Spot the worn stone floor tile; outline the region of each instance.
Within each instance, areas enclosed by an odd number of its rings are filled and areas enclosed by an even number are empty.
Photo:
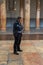
[[[40,55],[43,59],[43,53],[40,53]]]
[[[0,61],[0,65],[7,65],[7,61],[2,61],[1,63]]]
[[[8,59],[8,55],[4,54],[0,54],[0,62],[5,61],[9,60]]]
[[[10,44],[9,47],[9,52],[13,52],[13,44]]]
[[[43,60],[38,53],[27,53],[29,52],[22,54],[22,58],[23,58],[24,65],[29,65],[27,64],[32,65],[43,65]]]
[[[25,46],[25,44],[23,48],[22,46],[23,52],[37,52],[37,51],[34,46]]]
[[[20,54],[18,55],[14,55],[13,53],[11,54],[10,52],[9,57],[9,61],[10,61],[14,60],[12,61],[20,60]]]
[[[43,43],[40,42],[39,43],[35,43],[34,46],[38,46],[38,47],[43,46]],[[41,44],[40,43],[41,43]]]
[[[23,51],[24,52],[30,52],[30,48],[27,46],[28,47],[25,46],[21,48]]]
[[[43,46],[37,47],[39,46],[35,46],[36,49],[38,53],[43,53]]]
[[[10,53],[6,50],[1,50],[0,48],[0,54],[7,54]]]
[[[20,46],[25,46],[23,45],[28,46],[32,46],[32,43],[30,42],[31,43],[27,42],[29,43],[25,42],[20,44],[22,45]]]
[[[36,46],[43,46],[43,41],[41,40],[36,41],[38,40],[33,40],[35,41],[31,41],[33,45],[34,44]],[[41,43],[41,44],[40,45],[40,43]]]
[[[8,65],[19,65],[19,61],[11,61],[13,62],[9,62]]]
[[[6,65],[7,64],[8,65],[43,65],[43,41],[39,40],[25,40],[21,42],[21,49],[24,51],[20,53],[19,54],[18,56],[13,54],[13,48],[14,40],[9,40],[11,41],[0,41],[0,65]],[[23,64],[22,64],[22,60],[23,60]]]
[[[30,46],[32,47],[28,47],[30,48],[30,52],[34,52],[33,53],[37,52],[36,48],[34,46]]]
[[[7,49],[5,50],[9,49],[9,46],[8,45],[2,45],[1,47],[0,45],[0,49]]]

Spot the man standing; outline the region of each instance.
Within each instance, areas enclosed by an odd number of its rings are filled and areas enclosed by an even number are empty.
[[[20,48],[21,38],[22,36],[23,26],[21,25],[22,19],[21,17],[18,17],[16,22],[14,23],[13,28],[13,32],[15,40],[14,45],[14,54],[19,55],[19,53],[17,53],[17,51],[22,52],[22,50]]]

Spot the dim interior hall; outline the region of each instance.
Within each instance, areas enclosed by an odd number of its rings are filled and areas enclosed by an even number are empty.
[[[22,23],[24,26],[24,31],[28,31],[28,32],[32,30],[37,31],[42,31],[43,29],[43,0],[11,0],[13,1],[9,0],[0,0],[0,31],[9,31],[9,32],[13,30],[13,23],[17,20],[15,19],[19,16],[23,18],[23,22]]]

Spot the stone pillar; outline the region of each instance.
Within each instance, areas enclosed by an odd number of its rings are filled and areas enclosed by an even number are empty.
[[[25,31],[29,31],[30,29],[30,0],[25,0]]]
[[[23,24],[24,12],[24,0],[20,0],[20,15],[22,18],[22,24]]]
[[[36,21],[36,29],[39,29],[40,27],[40,0],[37,0],[37,4],[36,2],[37,6],[37,10]]]
[[[1,30],[4,31],[6,30],[6,7],[5,2],[6,4],[5,0],[3,0],[1,4]]]
[[[0,4],[0,31],[1,29],[1,2]]]

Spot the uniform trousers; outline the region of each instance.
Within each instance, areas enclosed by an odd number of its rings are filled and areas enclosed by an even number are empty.
[[[17,35],[14,35],[15,40],[14,38],[15,41],[14,44],[14,52],[18,52],[16,51],[20,50],[20,46],[21,42],[22,33],[18,33]]]

